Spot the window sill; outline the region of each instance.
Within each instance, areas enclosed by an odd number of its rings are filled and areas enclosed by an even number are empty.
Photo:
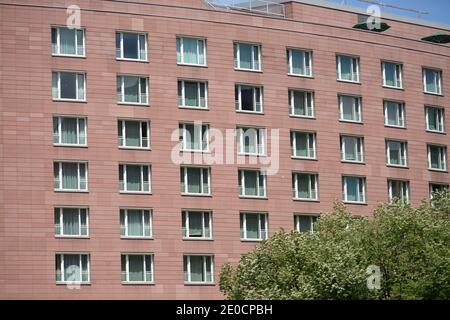
[[[149,62],[148,58],[147,60],[138,59],[124,58],[117,58],[116,56],[116,61],[134,62],[146,63],[150,63]]]
[[[148,107],[151,105],[148,103],[142,103],[126,102],[117,102],[118,105],[135,106],[141,106]]]
[[[91,284],[91,282],[84,282],[68,281],[66,282],[62,281],[58,281],[57,280],[56,285],[60,286],[63,285],[68,286],[66,285],[74,286],[79,285],[86,286],[90,286]]]
[[[194,150],[182,149],[181,148],[180,153],[189,153],[206,154],[211,154],[211,151],[209,150],[205,151],[199,150]]]
[[[242,239],[241,237],[240,241],[242,242],[249,243],[259,243],[266,240],[267,239]]]
[[[203,64],[195,64],[185,63],[177,62],[177,65],[180,66],[196,67],[204,68],[208,68],[208,65],[207,64],[201,65]]]
[[[152,194],[151,190],[150,192],[146,192],[132,191],[121,191],[118,193],[122,194],[137,195],[152,195]]]
[[[399,87],[384,85],[382,85],[382,87],[388,89],[392,89],[396,90],[405,91],[405,88],[403,87]]]
[[[128,150],[145,151],[151,151],[151,148],[150,147],[146,148],[142,147],[123,147],[119,146],[118,148],[121,150]]]
[[[81,235],[73,235],[75,236],[67,235],[55,235],[55,238],[58,239],[90,239],[90,236],[89,235],[85,236]]]
[[[353,81],[349,80],[337,79],[338,82],[347,83],[360,85],[363,84],[359,81]]]
[[[253,69],[237,68],[235,66],[234,70],[236,71],[247,72],[259,73],[263,73],[262,69],[256,70],[257,69]]]
[[[63,193],[89,193],[89,190],[66,190],[58,189],[54,189],[54,192]]]
[[[188,193],[181,193],[182,196],[186,196],[201,197],[212,197],[212,194],[204,194]]]
[[[298,156],[291,156],[291,159],[298,160],[314,161],[318,161],[318,158],[317,157],[315,158],[300,157]]]
[[[359,161],[343,160],[341,158],[341,162],[343,163],[350,164],[365,165],[367,164],[364,162]]]
[[[198,237],[200,238],[187,237],[183,237],[182,240],[185,241],[214,241],[214,239],[212,238],[202,238]]]
[[[238,156],[251,157],[267,157],[267,155],[265,154],[256,154],[246,153],[242,153],[238,152],[237,154]]]
[[[321,201],[318,199],[306,199],[296,198],[292,198],[294,202],[295,201],[300,202],[305,202],[318,203]]]
[[[131,285],[148,286],[156,285],[155,284],[155,282],[151,281],[153,282],[135,281],[121,281],[121,284],[124,285],[130,286]]]
[[[62,102],[79,103],[87,103],[87,100],[86,99],[84,100],[71,99],[57,98],[55,98],[51,99],[55,102]]]
[[[405,169],[409,169],[409,166],[405,165],[400,165],[386,164],[387,167],[394,168]]]
[[[443,135],[447,135],[447,132],[443,131],[439,131],[429,130],[427,128],[426,132],[428,133],[437,134]]]
[[[314,116],[308,116],[294,115],[290,114],[289,117],[294,118],[298,118],[309,119],[314,120],[317,118]]]
[[[62,54],[56,54],[52,53],[52,57],[56,57],[71,58],[79,58],[86,59],[86,55],[78,55]]]
[[[63,147],[80,148],[88,148],[88,145],[84,145],[70,144],[53,144],[54,147]]]
[[[264,112],[253,111],[239,110],[235,110],[236,113],[247,114],[263,115],[264,115]]]
[[[194,110],[209,111],[209,108],[207,107],[203,107],[187,106],[181,106],[179,105],[178,107],[179,109]]]
[[[141,236],[143,237],[137,236],[120,236],[120,239],[127,240],[152,240],[154,239],[153,237]]]
[[[424,94],[429,95],[441,97],[443,97],[445,96],[441,93],[436,93],[424,91]]]
[[[210,283],[204,283],[198,282],[200,283],[192,282],[184,282],[184,285],[187,286],[216,286],[216,284],[214,282]]]
[[[442,169],[444,170],[438,169],[428,168],[429,171],[439,173],[448,173],[450,172],[446,169]]]
[[[390,125],[385,124],[384,126],[387,128],[397,129],[401,129],[406,130],[407,128],[406,126],[402,126]]]
[[[268,197],[266,196],[249,196],[239,195],[239,198],[242,199],[247,199],[262,200],[268,200]]]
[[[357,202],[347,201],[343,201],[344,204],[355,205],[366,206],[368,205],[367,202]]]
[[[364,125],[364,122],[360,121],[347,120],[339,119],[339,122],[343,123],[356,124],[360,125]]]
[[[312,75],[304,75],[298,74],[288,73],[287,75],[291,77],[303,78],[310,79],[314,79],[314,76]]]

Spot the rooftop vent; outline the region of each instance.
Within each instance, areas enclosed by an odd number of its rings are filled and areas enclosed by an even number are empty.
[[[450,42],[450,34],[445,33],[441,32],[439,32],[432,35],[422,38],[422,40],[436,43],[445,44]]]
[[[232,0],[204,0],[205,3],[212,8],[218,10],[230,10],[241,11],[256,14],[268,15],[272,16],[285,17],[284,5],[279,3],[275,3],[270,1],[260,0],[249,0],[245,1],[239,0],[238,1]]]

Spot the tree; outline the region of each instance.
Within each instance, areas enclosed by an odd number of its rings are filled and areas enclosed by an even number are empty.
[[[342,203],[336,203],[332,212],[321,216],[316,225],[317,233],[304,233],[279,231],[268,240],[263,242],[253,251],[244,256],[236,267],[226,264],[222,267],[220,278],[220,290],[230,299],[450,299],[450,196],[447,192],[434,195],[432,203],[424,203],[417,209],[398,201],[378,206],[371,219],[353,217]],[[381,287],[378,291],[368,288],[366,269],[371,265],[379,266],[381,273]]]

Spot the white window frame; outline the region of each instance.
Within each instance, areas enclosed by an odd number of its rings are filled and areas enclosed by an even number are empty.
[[[266,156],[266,137],[265,139],[266,132],[265,128],[252,127],[244,126],[237,126],[238,150],[238,155],[259,156]],[[254,153],[250,152],[245,152],[245,148],[244,139],[246,135],[244,132],[251,129],[255,130],[256,134],[256,145],[254,149],[258,151]]]
[[[124,278],[121,278],[121,282],[123,284],[153,284],[154,282],[154,254],[152,253],[121,253],[121,269],[122,267],[122,257],[125,257],[126,261],[126,265],[125,266],[126,270],[121,270],[121,276],[125,275],[126,280],[122,280]],[[142,281],[130,281],[129,278],[129,256],[142,256],[143,258],[143,268],[144,280]],[[147,255],[148,257],[149,255],[151,264],[150,267],[150,277],[149,281],[147,281],[146,260]]]
[[[445,109],[441,107],[433,106],[425,106],[425,110],[426,128],[427,131],[435,133],[444,133],[446,132],[445,123]],[[429,117],[428,110],[429,110],[432,109],[438,110],[437,115],[437,117],[436,122],[441,129],[442,130],[436,130],[430,129],[429,122]]]
[[[56,115],[55,115],[53,117],[53,123],[56,119],[58,122],[58,135],[57,133],[58,142],[52,142],[56,146],[61,146],[86,147],[88,143],[88,126],[87,117],[79,116]],[[77,119],[77,143],[75,144],[66,143],[62,143],[62,130],[61,128],[63,119]],[[80,143],[80,120],[84,120],[85,138],[85,143]],[[55,141],[56,136],[53,132],[54,140],[52,141]]]
[[[384,100],[384,123],[386,127],[401,128],[406,128],[406,119],[405,108],[405,104],[404,102],[389,100]],[[394,125],[389,123],[388,107],[389,103],[393,103],[397,105],[397,109],[396,111],[397,117],[399,121],[399,124]]]
[[[447,146],[432,144],[427,144],[428,164],[428,170],[433,171],[445,172],[448,171],[448,161],[447,163],[448,157],[447,153],[448,151]],[[440,161],[444,168],[440,169],[432,168],[431,165],[431,147],[436,147],[440,148],[439,151],[439,155]]]
[[[341,162],[358,163],[364,163],[365,161],[364,146],[364,137],[358,136],[346,135],[344,134],[340,136],[341,152]],[[356,145],[355,148],[355,153],[360,160],[352,160],[346,159],[346,139],[350,139],[348,138],[357,139]]]
[[[405,203],[409,203],[410,201],[410,192],[409,181],[404,180],[388,179],[388,191],[389,201],[393,201],[394,197],[393,196],[393,184],[395,183],[399,183],[400,185],[400,189],[401,197],[398,199]]]
[[[74,54],[62,54],[61,51],[61,46],[60,42],[61,40],[60,31],[62,28],[69,29],[69,28],[62,26],[52,26],[51,29],[56,29],[56,44],[52,44],[52,56],[73,57],[78,57],[82,58],[86,57],[86,33],[85,28],[83,28],[75,29],[75,37],[76,53]],[[76,31],[82,31],[83,35],[82,43],[83,43],[81,49],[83,53],[82,54],[78,54],[78,32]],[[53,32],[52,30],[50,31]]]
[[[261,170],[249,169],[238,169],[238,176],[240,175],[239,187],[240,191],[239,193],[241,198],[266,198],[267,196],[267,177]],[[248,172],[255,172],[257,173],[256,177],[256,181],[257,195],[246,195],[245,192],[245,174]],[[262,178],[262,190],[261,189],[260,184]],[[262,195],[260,195],[261,191],[262,191]]]
[[[301,232],[300,227],[300,217],[308,217],[310,221],[310,233],[314,233],[315,232],[314,227],[314,225],[319,217],[318,215],[304,214],[296,214],[295,213],[294,218],[295,231],[300,232]]]
[[[297,159],[312,160],[317,160],[317,133],[315,132],[301,131],[295,130],[291,130],[291,158]],[[296,145],[297,134],[306,134],[307,136],[308,143],[307,144],[307,150],[308,156],[304,157],[296,155],[299,150],[297,150]],[[310,145],[312,139],[313,148],[311,150]]]
[[[129,194],[150,194],[152,193],[151,172],[152,167],[151,164],[135,163],[119,163],[119,174],[120,172],[120,166],[122,166],[123,174],[122,178],[123,184],[123,191],[120,187],[120,178],[119,181],[119,189],[120,193]],[[140,191],[128,191],[127,188],[127,167],[130,166],[138,166],[140,167],[140,171],[142,190]],[[145,167],[149,168],[148,169],[148,191],[143,191],[144,187],[144,172],[143,168]]]
[[[55,263],[56,261],[56,256],[61,256],[59,269],[61,273],[61,279],[60,281],[56,280],[56,284],[89,284],[91,279],[90,260],[90,253],[80,252],[57,252],[55,255]],[[79,262],[78,267],[80,270],[81,279],[78,281],[72,280],[68,280],[64,279],[65,274],[64,269],[64,256],[66,255],[78,255],[79,257]],[[87,256],[87,280],[83,281],[83,277],[82,275],[83,271],[82,266],[82,256]],[[54,270],[57,276],[58,269]]]
[[[262,70],[262,56],[261,54],[262,48],[261,44],[250,43],[248,42],[235,41],[233,44],[234,58],[234,69],[236,70],[240,70],[256,72],[261,72]],[[251,62],[252,68],[245,68],[241,67],[240,52],[240,46],[242,45],[248,45],[252,47],[252,55]],[[254,58],[255,56],[255,52],[256,48],[258,51],[258,62],[256,62]]]
[[[445,183],[438,183],[430,182],[429,185],[429,198],[432,199],[433,199],[432,194],[436,191],[433,191],[433,187],[435,186],[439,186],[444,189],[448,189],[446,190],[450,191],[450,185]]]
[[[121,207],[119,211],[119,216],[120,228],[124,230],[125,235],[122,235],[122,230],[120,233],[120,238],[125,239],[153,239],[153,210],[150,208],[139,208],[125,207]],[[129,235],[128,216],[130,210],[135,210],[140,211],[142,218],[142,236]],[[149,218],[149,227],[148,225],[150,235],[145,235],[146,224],[145,223],[145,214],[148,210]],[[121,217],[122,211],[124,215],[124,224],[122,227],[122,222]]]
[[[290,115],[291,117],[306,118],[314,118],[315,116],[314,99],[314,92],[312,91],[296,89],[289,89],[289,103]],[[301,115],[295,114],[295,100],[294,96],[296,92],[302,92],[305,94],[304,99],[304,103],[306,107],[306,109],[310,115]],[[311,103],[310,107],[308,104],[308,99]]]
[[[399,89],[403,89],[403,65],[402,63],[386,61],[382,61],[382,68],[383,86],[389,88]],[[392,86],[387,84],[386,71],[386,64],[391,64],[395,66],[395,70],[394,75],[396,83],[400,85],[396,86]]]
[[[262,241],[268,239],[269,230],[268,229],[268,213],[264,212],[252,212],[242,211],[241,213],[240,211],[241,227],[242,227],[241,234],[241,241]],[[258,231],[259,237],[257,238],[248,238],[247,233],[247,215],[257,215],[258,217]],[[264,218],[264,230],[262,227],[261,229],[261,225],[262,215]]]
[[[141,149],[148,150],[151,148],[150,141],[150,121],[146,120],[133,119],[119,118],[118,121],[118,125],[120,125],[120,127],[122,134],[122,138],[118,137],[118,142],[120,150],[121,149]],[[126,122],[137,122],[139,123],[140,141],[140,145],[139,147],[131,146],[126,146]],[[145,140],[142,134],[142,127],[144,123],[147,125],[147,147],[143,146],[143,143]]]
[[[400,167],[408,167],[408,145],[406,141],[395,140],[391,139],[386,139],[386,164],[387,166]],[[400,162],[403,162],[403,164],[393,164],[391,163],[390,152],[390,143],[399,143],[401,146],[401,151]],[[403,161],[401,160],[404,159]]]
[[[359,96],[355,96],[342,94],[338,96],[339,104],[340,121],[343,122],[358,123],[362,123],[363,121],[362,108],[362,98]],[[358,120],[353,120],[345,119],[344,116],[344,108],[343,110],[344,102],[344,97],[350,98],[354,99],[353,104],[353,111],[352,109],[353,116],[359,115]]]
[[[238,95],[238,100],[235,101],[235,106],[236,112],[249,113],[257,113],[259,114],[264,113],[263,92],[263,88],[262,86],[246,84],[236,84],[235,87],[235,97],[236,95],[236,90]],[[253,92],[253,110],[243,110],[242,107],[242,87],[247,87],[252,88]],[[258,97],[258,90],[259,92],[259,112],[257,109],[258,101],[257,103]]]
[[[360,83],[360,58],[355,56],[347,55],[343,54],[339,54],[335,57],[337,57],[337,80],[340,81],[354,83]],[[342,76],[341,63],[341,59],[343,58],[350,58],[351,60],[352,80],[343,79]],[[355,69],[355,61],[356,63],[356,73],[352,71]]]
[[[312,54],[312,50],[299,49],[295,48],[287,48],[288,70],[288,75],[293,76],[312,78],[313,77]],[[303,54],[303,67],[306,72],[305,74],[301,74],[293,73],[293,55],[294,51],[302,52]],[[307,59],[306,54],[307,54],[309,59]],[[309,63],[309,68],[308,66]]]
[[[206,210],[201,210],[189,209],[187,210],[182,210],[182,220],[184,216],[184,221],[185,237],[183,234],[182,237],[185,240],[209,240],[213,239],[212,220],[212,211]],[[190,236],[189,217],[191,213],[201,213],[202,219],[202,232],[203,236],[201,237],[196,237]],[[206,232],[205,217],[207,214],[209,217],[209,224],[208,226],[210,235],[209,236],[205,236]]]
[[[75,161],[59,160],[55,160],[54,162],[54,166],[57,165],[58,167],[58,180],[59,188],[54,187],[54,191],[59,192],[88,192],[89,188],[88,187],[88,162],[86,161]],[[77,164],[77,189],[63,189],[62,186],[62,177],[63,179],[62,172],[62,168],[64,163],[75,164]],[[85,189],[81,189],[81,177],[80,164],[84,164],[85,166],[85,180],[86,187]],[[54,181],[55,185],[56,181]]]
[[[53,74],[57,74],[57,97],[54,97],[52,92],[52,97],[53,101],[61,101],[86,102],[87,100],[87,92],[86,88],[87,86],[87,79],[86,72],[77,71],[65,70],[53,70],[52,73],[52,89],[53,91]],[[61,98],[61,73],[72,73],[76,75],[75,79],[76,93],[76,97],[75,99],[65,98]],[[78,87],[79,79],[79,75],[83,75],[84,97],[81,99],[79,96]]]
[[[181,194],[183,195],[196,196],[210,196],[212,192],[211,187],[211,168],[209,167],[184,166],[181,166],[181,170],[183,170],[183,181],[181,181],[182,185],[181,186]],[[188,192],[188,169],[191,169],[189,168],[201,169],[200,172],[200,179],[201,183],[200,187],[201,191],[200,193],[194,193]],[[203,184],[205,172],[206,169],[206,171],[208,184],[208,192],[204,192],[204,188]]]
[[[184,259],[186,258],[187,263],[186,264],[187,270],[183,271],[187,274],[188,280],[183,282],[186,284],[201,284],[214,284],[214,255],[210,254],[184,254],[183,257],[183,267],[184,265]],[[211,281],[192,281],[191,271],[190,264],[191,264],[190,259],[193,256],[201,256],[203,259],[203,272],[206,278],[206,268],[207,264],[206,257],[210,257],[210,259]]]
[[[299,201],[308,201],[315,202],[319,201],[319,175],[318,173],[306,172],[293,172],[292,177],[294,186],[293,187],[293,199]],[[299,195],[299,175],[307,175],[308,177],[308,192],[311,196],[312,197],[306,198],[300,198]],[[313,186],[312,178],[314,175],[314,184]]]
[[[55,238],[89,238],[89,207],[77,207],[61,206],[54,208],[54,213],[58,218],[58,222],[55,226]],[[78,234],[74,235],[70,235],[64,234],[63,221],[64,209],[74,209],[78,210],[78,219],[79,227]],[[84,236],[81,231],[82,227],[81,220],[82,210],[85,210],[86,218],[85,217],[86,223],[86,233]],[[56,231],[59,230],[59,233]]]
[[[180,52],[177,52],[177,64],[180,65],[195,66],[199,66],[206,67],[207,65],[207,40],[206,38],[202,38],[189,36],[177,36],[175,41],[179,40],[180,44]],[[198,40],[197,41],[197,63],[188,63],[184,61],[184,39]],[[200,53],[199,42],[203,42],[203,48],[204,64],[200,63]],[[178,54],[180,58],[180,61],[178,60]],[[178,44],[177,46],[177,51],[178,49]]]
[[[192,109],[196,109],[207,110],[208,108],[208,83],[207,81],[199,80],[179,79],[177,84],[181,84],[181,97],[180,97],[178,92],[178,107],[181,108]],[[186,82],[191,83],[196,83],[197,85],[197,92],[198,100],[201,104],[197,106],[187,106],[186,104],[185,87]],[[204,86],[204,93],[203,104],[202,106],[201,87],[202,83]]]
[[[442,95],[443,91],[442,88],[442,70],[433,68],[425,67],[423,67],[423,81],[424,93],[436,95]],[[427,81],[426,72],[427,70],[435,72],[438,74],[438,77],[435,82],[437,89],[438,87],[438,92],[431,92],[427,90],[427,84],[426,79]]]
[[[344,203],[355,204],[366,204],[367,202],[366,189],[366,179],[365,177],[344,175],[343,177],[342,175],[343,201]],[[358,195],[359,201],[352,201],[348,200],[347,183],[347,179],[350,178],[358,179],[357,182]],[[362,188],[362,192],[358,191]]]
[[[205,123],[198,123],[181,122],[179,125],[179,130],[181,130],[179,137],[181,141],[179,141],[180,145],[180,151],[187,152],[194,152],[205,153],[210,152],[210,128],[209,124]],[[196,138],[200,138],[200,141],[197,141],[201,149],[192,149],[188,148],[188,141],[187,136],[189,131],[185,129],[188,126],[194,126],[194,137],[190,136],[192,142]],[[199,127],[201,127],[200,134],[197,134],[199,130]]]
[[[116,60],[128,61],[147,62],[148,62],[148,58],[149,54],[148,49],[148,37],[147,33],[143,32],[127,31],[117,31],[115,32],[115,36],[116,38],[119,33],[120,35],[120,57],[117,57],[117,47],[115,47],[116,53]],[[124,58],[123,37],[124,33],[133,34],[134,34],[138,36],[137,47],[138,57],[141,51],[139,38],[140,34],[145,36],[145,44],[144,42],[145,48],[144,47],[145,53],[145,59],[141,59],[137,58],[138,59],[128,58]]]
[[[140,75],[119,74],[118,73],[116,82],[120,82],[121,91],[120,95],[121,96],[117,95],[117,104],[124,105],[143,105],[148,106],[149,104],[149,77]],[[125,77],[139,78],[138,79],[138,88],[139,92],[138,97],[139,102],[129,102],[125,101],[125,80],[124,82]],[[146,90],[144,95],[142,92],[142,87],[141,80],[145,78],[146,86]],[[117,83],[116,85],[116,92],[117,90]]]

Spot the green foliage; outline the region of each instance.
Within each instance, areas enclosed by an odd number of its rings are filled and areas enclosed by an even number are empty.
[[[353,217],[342,203],[337,203],[331,213],[323,214],[316,224],[317,232],[311,233],[286,232],[282,230],[263,242],[253,251],[244,256],[236,267],[227,264],[222,267],[220,278],[220,290],[230,299],[435,299],[450,299],[450,193],[435,194],[431,203],[425,203],[419,208],[397,202],[381,205],[376,209],[372,219]],[[366,269],[371,265],[379,266],[381,271],[381,288],[378,290],[368,289]]]

